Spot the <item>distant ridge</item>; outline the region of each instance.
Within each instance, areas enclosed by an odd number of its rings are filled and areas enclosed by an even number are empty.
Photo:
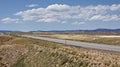
[[[113,33],[120,33],[120,29],[96,29],[94,30],[55,30],[43,31],[40,30],[36,31],[28,31],[31,32],[106,32],[110,33],[108,32]],[[23,32],[21,31],[17,31],[5,30],[0,30],[0,34],[2,31],[3,33],[6,32]]]
[[[4,30],[0,30],[0,33],[11,32],[22,32],[20,31],[16,31]]]
[[[29,31],[32,32],[107,32],[116,33],[120,33],[120,29],[97,29],[93,30],[56,30],[44,31],[39,31],[41,30],[35,31]]]

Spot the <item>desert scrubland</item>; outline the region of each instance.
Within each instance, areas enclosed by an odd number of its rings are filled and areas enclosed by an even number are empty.
[[[11,35],[0,35],[0,67],[120,67],[120,53],[114,52],[105,51],[92,49],[85,48],[72,46],[67,46],[63,44],[60,44],[52,42],[45,41],[41,40],[37,40],[26,38],[19,37]]]

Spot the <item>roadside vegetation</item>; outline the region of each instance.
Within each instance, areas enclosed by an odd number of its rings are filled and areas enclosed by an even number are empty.
[[[63,34],[59,33],[49,33],[51,34],[47,33],[46,34],[40,33],[35,33],[30,35],[39,36],[54,38],[62,39],[71,40],[79,41],[84,42],[96,43],[101,44],[115,45],[116,45],[120,46],[120,35],[116,34],[107,34],[109,33],[105,34],[94,34],[96,33],[92,34],[94,33],[90,34],[86,34],[85,32],[85,34],[81,33],[83,34],[79,33],[61,33]]]
[[[89,49],[80,47],[70,46],[65,46],[64,44],[60,44],[52,42],[45,41],[41,40],[36,40],[25,38],[24,38],[13,36],[3,35],[5,36],[0,36],[0,43],[1,41],[0,48],[0,67],[120,67],[120,53],[114,52],[105,51],[99,50]]]
[[[10,41],[12,38],[13,37],[8,36],[0,35],[0,45],[2,45],[6,42]]]

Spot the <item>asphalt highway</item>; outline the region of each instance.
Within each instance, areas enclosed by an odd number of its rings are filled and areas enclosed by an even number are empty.
[[[109,45],[103,44],[89,43],[76,41],[68,40],[57,39],[53,38],[41,37],[34,36],[26,35],[20,35],[20,36],[29,38],[36,39],[44,40],[53,42],[60,43],[67,45],[80,46],[81,47],[88,48],[97,49],[111,51],[120,52],[120,46]]]

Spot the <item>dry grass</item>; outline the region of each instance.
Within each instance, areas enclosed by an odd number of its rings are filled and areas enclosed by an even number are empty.
[[[85,42],[98,43],[102,44],[115,45],[120,45],[120,36],[118,35],[96,35],[82,34],[51,34],[53,35],[49,34],[45,35],[44,34],[40,35],[42,34],[36,34],[38,35],[34,34],[35,36],[39,36],[48,37],[62,39],[73,40]]]
[[[25,52],[27,52],[24,46],[20,46],[16,45],[12,46],[14,45],[1,45],[0,48],[0,59],[1,57],[0,62],[0,67],[12,67],[13,63],[14,65],[15,63],[21,56],[25,54]]]
[[[12,40],[12,37],[3,35],[0,35],[0,45],[2,45],[11,40]]]
[[[116,53],[107,51],[96,50],[83,48],[79,47],[70,46],[66,46],[62,44],[59,44],[51,42],[40,40],[36,40],[24,38],[18,37],[12,37],[12,39],[5,43],[11,45],[4,45],[0,46],[1,50],[0,51],[0,58],[2,61],[0,60],[2,66],[3,65],[9,65],[7,66],[13,65],[10,67],[120,67],[120,53]],[[5,59],[3,64],[3,55]],[[13,59],[14,57],[14,60],[10,60]],[[13,58],[10,58],[11,57]],[[10,64],[7,64],[8,63]]]
[[[21,65],[25,67],[49,67],[47,66],[52,67],[66,67],[64,66],[69,67],[81,67],[79,66],[88,67],[119,67],[120,65],[120,59],[119,54],[116,53],[116,54],[111,53],[107,52],[98,51],[94,50],[87,50],[83,48],[79,48],[66,46],[58,47],[60,48],[55,49],[48,47],[44,47],[39,45],[35,45],[35,44],[33,45],[27,45],[27,47],[29,50],[27,54],[22,58],[21,59],[23,60],[19,60],[14,66],[21,67]]]

